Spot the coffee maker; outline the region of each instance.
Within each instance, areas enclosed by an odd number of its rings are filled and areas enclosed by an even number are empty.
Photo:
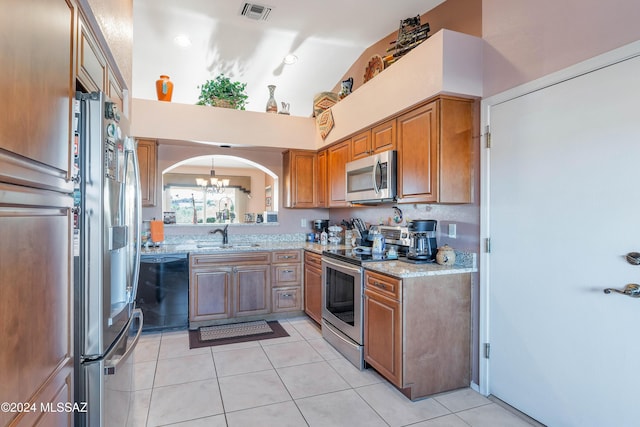
[[[408,223],[408,227],[410,243],[407,255],[407,259],[417,262],[435,262],[437,249],[436,234],[437,220],[415,220]]]

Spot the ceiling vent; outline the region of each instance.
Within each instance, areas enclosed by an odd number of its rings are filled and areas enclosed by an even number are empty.
[[[257,20],[267,20],[272,8],[263,5],[248,3],[244,3],[244,5],[242,8],[241,15],[245,16],[250,19]]]

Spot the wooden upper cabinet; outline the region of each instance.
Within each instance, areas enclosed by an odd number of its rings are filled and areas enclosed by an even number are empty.
[[[317,203],[316,186],[314,179],[317,175],[315,170],[317,166],[317,155],[314,151],[306,150],[288,150],[283,155],[283,166],[285,187],[284,196],[285,194],[284,206],[290,208],[315,208]]]
[[[72,1],[58,0],[35,0],[27,2],[12,2],[4,8],[0,16],[2,63],[2,77],[0,87],[3,97],[0,113],[0,180],[34,187],[71,192],[74,186],[70,181],[70,168],[72,160],[72,106],[75,90],[74,70],[75,66],[74,42],[75,26],[75,10]]]
[[[356,135],[351,138],[351,145],[352,155],[351,159],[354,160],[365,157],[369,156],[372,152],[371,145],[371,131],[367,130]]]
[[[157,142],[153,140],[137,139],[137,151],[140,174],[141,196],[141,202],[143,207],[149,207],[156,206],[157,180]]]
[[[396,119],[393,119],[375,126],[371,130],[371,150],[372,154],[390,150],[395,150],[397,145],[396,142]]]
[[[398,198],[400,203],[436,202],[441,203],[469,203],[473,202],[472,187],[473,174],[472,153],[473,100],[453,98],[441,98],[413,110],[397,118],[398,172]]]
[[[113,70],[109,67],[108,74],[108,79],[106,89],[106,93],[110,100],[115,103],[119,111],[122,113],[124,112],[124,94],[123,89],[120,83],[115,76]]]
[[[346,164],[351,160],[351,140],[349,139],[328,148],[328,186],[329,194],[328,207],[345,207],[350,205],[346,200]]]
[[[328,203],[327,198],[327,178],[328,174],[327,170],[328,164],[328,150],[325,149],[317,153],[317,162],[315,178],[316,192],[317,196],[317,200],[316,207],[327,207]]]
[[[86,91],[104,91],[108,80],[107,75],[107,61],[91,32],[91,30],[86,24],[81,15],[78,20],[79,26],[78,37],[77,60],[77,68],[76,72],[77,78]]]

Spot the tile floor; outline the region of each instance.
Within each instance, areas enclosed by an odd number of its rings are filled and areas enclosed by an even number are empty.
[[[404,426],[429,427],[504,426],[513,427],[537,425],[522,416],[469,389],[459,390],[412,403],[371,369],[359,372],[323,339],[318,326],[307,317],[280,321],[290,337],[189,350],[187,331],[168,332],[142,336],[133,356],[136,389],[134,403],[129,415],[128,426],[135,427],[151,426],[230,427],[276,426],[281,427],[308,426],[347,427]]]

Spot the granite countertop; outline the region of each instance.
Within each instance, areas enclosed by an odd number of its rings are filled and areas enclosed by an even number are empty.
[[[319,254],[328,247],[339,249],[349,248],[345,245],[322,245],[299,240],[281,240],[277,241],[264,239],[257,241],[233,241],[225,248],[220,241],[210,240],[201,240],[185,238],[171,241],[152,248],[143,248],[141,255],[181,254],[188,253],[200,254],[219,253],[234,253],[252,251],[302,250],[306,250]],[[400,260],[386,261],[377,261],[362,263],[365,269],[385,274],[399,278],[404,278],[451,274],[470,273],[477,271],[476,260],[476,254],[456,251],[456,266],[444,266],[433,263],[425,264],[411,264]]]

